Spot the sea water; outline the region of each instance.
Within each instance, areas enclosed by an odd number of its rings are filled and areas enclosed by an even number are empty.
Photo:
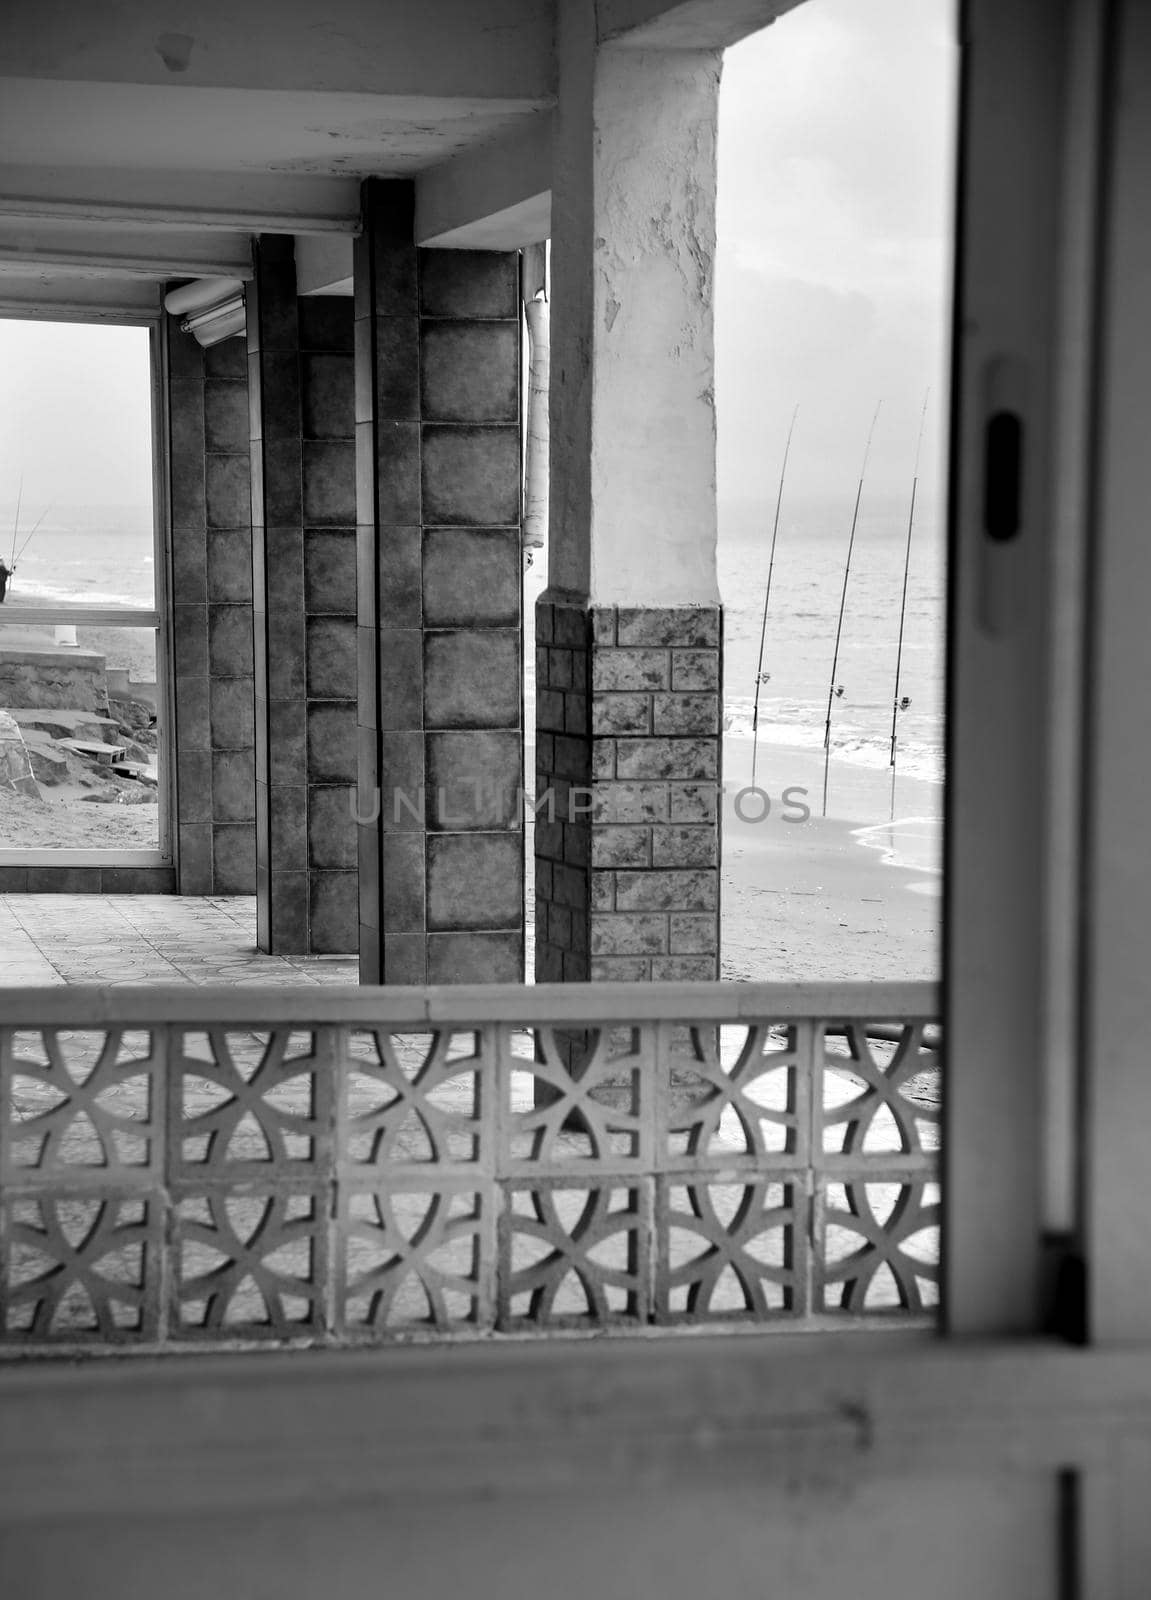
[[[759,736],[766,743],[822,751],[853,505],[846,499],[843,506],[800,507],[781,516],[771,583],[759,703]],[[908,515],[908,507],[896,503],[860,509],[848,581],[834,685],[843,692],[831,698],[833,759],[867,768],[889,768]],[[934,517],[913,525],[899,689],[911,704],[895,714],[898,774],[942,785],[944,773],[945,553],[942,530]],[[750,738],[774,507],[721,508],[718,558],[724,618],[724,703],[728,733]]]
[[[9,599],[16,604],[43,606],[66,602],[89,605],[154,607],[155,601],[154,537],[151,527],[136,509],[95,508],[49,519],[33,533],[29,517],[22,517],[16,548],[28,541],[18,556],[14,578],[9,583]],[[7,540],[0,553],[7,565],[12,566],[12,547]]]
[[[760,686],[759,733],[765,744],[821,752],[854,499],[840,504],[784,506],[776,547],[762,665],[767,680]],[[832,753],[835,761],[877,770],[889,768],[908,508],[897,500],[870,502],[865,498],[857,522],[834,685],[844,692],[832,697]],[[153,533],[139,510],[94,509],[42,525],[21,555],[9,593],[8,621],[22,605],[70,601],[93,605],[156,605]],[[898,774],[942,788],[944,769],[945,553],[941,519],[928,511],[917,517],[912,533],[899,689],[910,705],[896,714]],[[724,709],[727,734],[750,739],[774,508],[765,504],[720,506],[718,560],[724,619]],[[534,603],[546,580],[546,562],[538,557],[525,576],[525,616],[529,634]]]

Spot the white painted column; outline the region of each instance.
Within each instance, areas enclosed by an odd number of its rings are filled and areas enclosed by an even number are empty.
[[[721,59],[719,50],[652,50],[597,43],[594,0],[562,0],[557,11],[559,90],[555,127],[552,247],[551,450],[548,587],[537,619],[537,793],[555,793],[556,815],[536,822],[538,980],[587,978],[684,981],[719,976],[720,611],[716,567],[715,430],[712,323],[717,114]],[[579,810],[592,784],[594,811]]]
[[[551,578],[554,586],[606,604],[695,605],[717,603],[716,558],[713,272],[715,241],[716,126],[721,62],[720,51],[656,51],[596,45],[592,0],[562,0],[558,16],[560,80],[553,193]]]

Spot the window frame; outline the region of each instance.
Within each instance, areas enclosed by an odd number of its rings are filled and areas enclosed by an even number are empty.
[[[171,664],[171,620],[170,537],[167,487],[165,390],[160,315],[94,315],[47,306],[20,318],[1,310],[0,317],[10,320],[144,328],[148,332],[154,606],[87,606],[81,603],[31,607],[21,611],[21,620],[40,625],[89,625],[154,628],[156,636],[156,676],[158,711],[158,840],[156,849],[59,847],[0,847],[0,868],[151,868],[170,871],[175,865],[176,808],[174,702]]]

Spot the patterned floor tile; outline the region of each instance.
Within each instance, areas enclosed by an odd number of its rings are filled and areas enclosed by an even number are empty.
[[[356,983],[358,966],[354,958],[271,956],[255,949],[255,901],[250,897],[183,899],[179,897],[0,895],[0,987],[25,987],[65,983],[123,986],[146,983],[253,985],[265,983]]]

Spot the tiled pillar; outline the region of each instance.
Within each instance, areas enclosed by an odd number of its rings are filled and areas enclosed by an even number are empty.
[[[518,980],[523,970],[523,838],[520,806],[522,730],[518,260],[514,254],[416,250],[413,241],[413,189],[409,183],[372,180],[363,185],[364,228],[355,252],[360,681],[359,746],[361,976],[363,981],[404,984]]]
[[[165,319],[168,383],[169,459],[176,779],[175,836],[180,894],[248,894],[255,888],[255,844],[252,605],[247,375],[243,340],[229,339],[204,351],[171,317]]]
[[[539,980],[711,980],[719,975],[719,787],[721,776],[721,619],[716,570],[715,433],[711,307],[719,56],[698,51],[636,51],[597,43],[593,7],[566,6],[558,11],[559,86],[553,212],[551,458],[549,585],[537,610],[537,797],[551,797],[536,821],[536,975]]]
[[[248,347],[251,426],[256,692],[256,765],[257,935],[260,948],[279,953],[342,953],[356,948],[356,876],[350,862],[354,841],[350,786],[354,771],[356,683],[354,597],[354,495],[352,310],[325,301],[325,310],[302,310],[297,301],[292,239],[269,235],[256,241],[254,281],[248,292]]]
[[[357,680],[353,300],[349,297],[307,297],[298,302],[303,463],[303,605],[305,622],[308,897],[308,950],[314,954],[352,953],[358,948],[358,910],[357,842],[355,816]]]
[[[260,949],[277,953],[304,953],[307,949],[307,812],[305,634],[303,608],[303,539],[302,458],[297,301],[292,238],[266,235],[254,243],[255,276],[247,291],[247,337],[251,426],[253,603],[255,624],[256,810],[257,943]]]

